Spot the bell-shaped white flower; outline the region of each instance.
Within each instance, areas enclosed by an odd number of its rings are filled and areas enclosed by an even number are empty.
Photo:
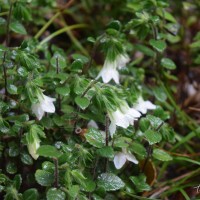
[[[87,125],[87,128],[94,128],[99,129],[98,125],[97,124],[94,120],[90,120]]]
[[[37,150],[40,146],[40,139],[38,137],[34,137],[34,141],[32,143],[28,143],[27,148],[28,146],[28,150],[32,157],[33,157],[36,161],[39,156],[36,152],[37,152]]]
[[[37,120],[41,120],[45,112],[52,113],[56,112],[55,111],[55,107],[53,103],[56,99],[54,98],[49,97],[45,95],[42,93],[38,95],[38,103],[32,104],[32,111],[36,116],[39,119]]]
[[[119,169],[123,167],[127,160],[133,163],[138,164],[138,161],[135,157],[135,156],[130,153],[127,152],[126,149],[123,149],[122,152],[117,153],[114,158],[114,164],[117,170],[118,169]]]
[[[117,69],[120,69],[124,67],[128,63],[130,59],[129,59],[128,55],[124,54],[119,54],[116,58],[115,60],[111,61],[107,59],[105,61],[102,69],[98,75],[96,79],[100,79],[98,78],[102,77],[103,82],[106,83],[110,82],[112,79],[116,82],[115,83],[119,84],[119,73]]]
[[[133,125],[134,121],[134,120],[138,120],[136,119],[142,115],[135,109],[134,108],[130,108],[126,102],[122,102],[122,105],[116,111],[112,112],[108,112],[108,113],[111,123],[109,127],[109,130],[112,138],[116,130],[116,126],[119,126],[123,128],[127,128],[129,125]]]
[[[87,123],[87,128],[92,128],[99,129],[99,128],[97,124],[94,120],[90,120],[88,124]],[[104,139],[106,139],[106,135],[105,131],[101,131],[100,129],[100,131]]]
[[[147,110],[152,110],[156,109],[156,105],[155,105],[149,101],[147,100],[148,101],[144,101],[142,97],[140,97],[139,96],[138,101],[134,107],[135,109],[143,114],[146,114],[147,112]]]
[[[129,56],[126,54],[119,54],[116,59],[117,63],[117,69],[121,69],[125,67],[126,65],[130,60]]]

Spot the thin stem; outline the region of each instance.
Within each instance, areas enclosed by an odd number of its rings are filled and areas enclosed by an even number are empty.
[[[10,39],[9,30],[10,23],[12,11],[13,5],[11,1],[10,6],[10,7],[7,19],[6,32],[6,46],[9,46]]]
[[[92,65],[94,57],[96,53],[96,51],[99,45],[99,39],[93,47],[91,56],[89,62],[83,69],[83,74],[85,74],[89,69]]]
[[[105,122],[105,130],[106,136],[105,141],[107,147],[109,143],[109,118],[107,114],[106,113]]]
[[[59,182],[59,177],[58,164],[58,159],[57,158],[53,158],[54,163],[55,167],[54,176],[54,185],[57,189],[58,188]]]
[[[84,55],[88,56],[88,52],[87,51],[82,45],[76,38],[73,34],[71,30],[66,30],[66,32],[69,37],[74,44]],[[62,22],[65,27],[69,25],[66,23],[64,18],[62,14],[61,16],[62,20]]]
[[[92,175],[93,179],[94,180],[95,180],[96,172],[97,164],[98,166],[99,157],[97,157],[95,163],[93,170],[93,174],[92,172],[93,176]]]
[[[94,46],[93,47],[90,59],[89,63],[83,68],[83,74],[84,74],[89,70],[92,65],[93,60],[96,53],[96,51],[100,43],[100,41],[104,36],[103,34],[96,42]]]
[[[74,25],[70,25],[72,26],[65,27],[56,31],[47,37],[38,44],[37,48],[38,50],[41,46],[55,37],[63,33],[68,30],[78,29],[79,28],[84,28],[88,26],[85,24],[76,24]]]
[[[96,80],[92,80],[86,89],[81,96],[82,98],[86,95],[89,90],[90,88],[91,90],[91,88],[97,81]]]
[[[44,23],[44,25],[38,32],[34,37],[36,39],[38,39],[44,32],[51,24],[61,13],[62,12],[58,12],[51,18],[50,19],[45,25]]]
[[[61,112],[61,98],[59,93],[58,95],[58,114],[62,113]],[[60,58],[56,57],[56,72],[58,75],[60,70],[59,65],[59,59]]]
[[[82,94],[81,97],[82,98],[86,95],[89,90],[96,82],[96,80],[92,80],[89,84],[88,86]],[[76,128],[78,119],[78,114],[80,111],[80,107],[78,107],[77,112],[75,116],[75,120],[73,129],[73,133],[75,133]]]
[[[107,147],[109,144],[109,119],[108,114],[106,114],[105,121],[105,130],[106,136],[105,141]],[[108,168],[108,163],[109,161],[106,157],[105,164],[105,172],[107,172]]]
[[[153,149],[151,145],[150,144],[147,148],[147,156],[144,163],[142,170],[143,173],[145,169],[149,159],[150,158],[152,153],[152,149]]]
[[[3,55],[3,64],[2,62],[3,68],[4,77],[4,81],[5,95],[5,102],[7,99],[8,94],[7,87],[7,73],[5,64],[6,56],[6,52],[7,54],[6,50]]]

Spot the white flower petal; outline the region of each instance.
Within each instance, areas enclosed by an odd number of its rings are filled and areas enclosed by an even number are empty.
[[[32,112],[35,114],[38,120],[41,120],[44,114],[44,111],[41,107],[39,103],[35,104],[33,104],[31,108],[32,108]]]
[[[144,105],[147,109],[151,110],[156,109],[156,106],[152,103],[149,101],[144,101]]]
[[[124,114],[119,110],[115,111],[114,113],[112,113],[114,120],[115,124],[118,126],[122,127],[123,128],[127,128],[129,125],[129,121],[127,121],[127,119],[125,115],[126,114]]]
[[[31,105],[32,111],[36,116],[39,119],[37,120],[41,120],[44,114],[44,112],[54,113],[55,111],[55,107],[53,103],[55,100],[56,99],[47,96],[43,94],[42,94],[38,96],[38,100],[39,102],[35,104]]]
[[[110,131],[111,138],[113,138],[113,136],[116,131],[116,124],[115,123],[111,121],[109,128],[109,133]]]
[[[116,168],[117,169],[118,169],[122,168],[126,161],[126,154],[119,152],[121,153],[117,153],[114,158],[114,164]]]
[[[112,79],[118,84],[119,84],[119,74],[117,70],[117,64],[118,66],[117,60],[111,61],[109,61],[106,59],[102,69],[96,78],[96,79],[100,79],[98,78],[102,77],[103,82],[106,83],[110,82]]]
[[[98,129],[99,128],[97,124],[94,120],[90,120],[88,124],[87,125],[88,128],[92,127],[90,128],[94,128]]]
[[[141,96],[138,100],[138,102],[134,107],[135,109],[143,114],[146,114],[148,109],[151,110],[156,109],[156,106],[149,101],[144,101],[142,97]]]
[[[55,107],[53,103],[51,102],[56,101],[54,99],[49,97],[45,95],[43,95],[44,98],[43,99],[39,99],[40,103],[40,104],[42,108],[45,112],[54,113],[55,111]]]
[[[117,60],[117,68],[120,69],[126,66],[126,65],[130,60],[130,59],[127,54],[123,54],[125,55],[121,54],[119,55],[118,56],[116,60]]]
[[[143,114],[146,114],[147,112],[147,110],[145,106],[144,108],[142,104],[137,104],[139,105],[134,106],[135,109]]]
[[[126,153],[126,159],[136,164],[138,164],[138,161],[135,157],[135,156],[129,153]]]
[[[112,73],[112,79],[116,82],[114,83],[119,84],[119,72],[117,70],[113,70]]]

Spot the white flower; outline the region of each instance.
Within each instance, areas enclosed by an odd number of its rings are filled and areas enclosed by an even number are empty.
[[[156,105],[152,104],[151,102],[147,100],[148,101],[144,101],[142,97],[139,97],[138,101],[134,107],[135,109],[143,114],[146,114],[147,112],[147,110],[152,110],[156,109]]]
[[[87,123],[87,128],[92,128],[99,129],[99,128],[97,124],[94,120],[90,120],[88,124]],[[101,131],[100,129],[100,131],[104,139],[106,139],[106,135],[105,131]]]
[[[35,104],[32,104],[32,111],[36,116],[39,119],[37,120],[41,120],[45,112],[52,113],[56,112],[55,111],[55,107],[53,103],[55,100],[55,98],[52,98],[47,96],[43,94],[39,94],[41,95],[38,95],[38,100],[39,102]]]
[[[94,128],[99,129],[98,125],[97,124],[94,120],[90,120],[87,125],[87,128]]]
[[[27,145],[28,149],[29,152],[34,159],[35,159],[36,161],[39,156],[36,152],[37,152],[37,150],[40,146],[40,139],[38,137],[34,137],[34,139],[33,143],[30,143]]]
[[[136,164],[138,164],[138,161],[135,157],[135,156],[130,153],[127,152],[126,149],[123,149],[122,152],[117,153],[114,158],[114,164],[116,168],[117,169],[118,169],[122,168],[124,164],[125,164],[127,160],[132,162]]]
[[[126,102],[123,102],[120,108],[113,112],[108,112],[109,117],[111,121],[111,123],[109,127],[109,130],[112,138],[116,130],[116,126],[119,126],[123,128],[127,128],[129,125],[133,125],[134,121],[134,120],[138,120],[136,119],[142,115],[135,109],[134,108],[130,108]]]
[[[100,79],[98,78],[102,77],[103,82],[106,83],[110,82],[112,79],[116,82],[115,83],[119,84],[119,71],[118,73],[117,69],[121,69],[121,68],[125,67],[126,63],[129,62],[130,59],[129,59],[128,55],[119,54],[114,61],[111,61],[107,59],[105,61],[102,69],[98,75],[96,79]]]
[[[130,60],[130,59],[127,54],[119,54],[116,59],[117,63],[117,68],[120,69],[124,68],[126,65]]]

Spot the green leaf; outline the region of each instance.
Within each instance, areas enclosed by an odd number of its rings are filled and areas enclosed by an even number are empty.
[[[141,118],[139,122],[139,127],[142,132],[146,132],[144,131],[148,130],[149,126],[150,128],[150,123],[148,119],[144,118]]]
[[[11,84],[10,83],[7,87],[8,92],[11,94],[13,94],[13,95],[18,93],[18,90],[16,86]]]
[[[155,56],[155,52],[151,49],[145,46],[140,44],[136,44],[135,47],[136,49],[148,56],[153,57]]]
[[[114,146],[116,147],[125,148],[129,146],[129,143],[133,142],[132,141],[130,138],[126,137],[118,137],[120,138],[116,138],[114,142]]]
[[[88,178],[85,180],[85,183],[84,190],[88,192],[93,192],[95,190],[96,186],[95,182],[92,180]]]
[[[28,71],[25,69],[27,68],[21,67],[20,66],[17,70],[18,74],[23,77],[26,77],[28,75]]]
[[[166,152],[160,149],[154,149],[153,152],[153,157],[159,160],[164,161],[168,161],[172,160],[172,157]]]
[[[42,169],[46,171],[51,172],[53,173],[55,169],[55,166],[52,162],[46,161],[42,163]]]
[[[130,147],[130,148],[132,151],[140,156],[144,157],[142,158],[146,157],[147,153],[145,147],[141,144],[137,142],[134,141],[134,143],[133,141]]]
[[[54,146],[48,145],[43,145],[39,147],[37,151],[37,153],[38,155],[50,158],[57,158],[61,156],[63,154],[57,150]]]
[[[152,47],[159,52],[163,53],[162,52],[166,49],[166,43],[164,41],[160,40],[151,39],[149,42]]]
[[[10,157],[15,157],[19,155],[19,149],[17,145],[15,144],[11,144],[13,145],[9,148],[8,152]]]
[[[147,130],[147,132],[146,130],[144,134],[145,136],[145,137],[149,143],[150,145],[160,142],[162,138],[161,134],[155,131],[151,130]]]
[[[62,191],[58,189],[54,188],[50,188],[47,192],[47,200],[65,200],[66,198],[66,194]]]
[[[114,29],[118,31],[121,29],[121,25],[120,21],[116,20],[115,20],[111,22],[110,22],[108,26],[108,28],[110,28]]]
[[[85,109],[89,106],[90,102],[86,97],[83,97],[77,96],[75,99],[76,104],[82,109],[84,110]]]
[[[80,183],[84,188],[86,185],[86,179],[87,179],[82,173],[82,172],[76,169],[74,170],[72,170],[71,173],[74,178],[76,181],[76,182]]]
[[[159,118],[152,115],[147,115],[147,119],[150,121],[151,125],[155,130],[160,127],[163,123],[163,121]]]
[[[29,154],[25,153],[21,153],[20,156],[22,162],[27,165],[32,165],[33,164],[33,160],[31,156]]]
[[[86,141],[91,144],[91,145],[95,147],[102,148],[104,146],[105,142],[105,140],[101,132],[96,129],[92,128],[91,127],[85,135]]]
[[[165,92],[163,91],[162,87],[155,87],[153,90],[155,96],[157,100],[162,101],[160,102],[165,102],[167,98],[167,96]]]
[[[87,41],[94,44],[96,42],[95,38],[91,37],[89,37],[88,36]]]
[[[112,147],[110,146],[104,146],[106,147],[102,147],[102,148],[97,150],[97,153],[102,157],[113,159],[114,157],[114,151]]]
[[[0,133],[4,133],[4,134],[9,132],[10,130],[10,128],[8,122],[5,121],[5,119],[4,121],[0,115]]]
[[[163,17],[167,20],[171,22],[176,23],[176,19],[168,12],[162,9],[157,9],[157,14],[161,17]]]
[[[13,181],[13,185],[18,191],[20,189],[22,182],[22,178],[20,174],[18,174],[14,177]]]
[[[23,199],[26,200],[38,200],[39,198],[39,194],[37,190],[38,189],[32,188],[27,190],[23,193]]]
[[[6,171],[10,174],[15,174],[17,171],[17,167],[15,163],[11,161],[7,163],[6,167]]]
[[[35,178],[38,183],[39,184],[43,186],[51,186],[54,181],[54,174],[46,171],[44,170],[37,170],[35,174]]]
[[[74,60],[82,60],[80,61],[84,64],[88,62],[89,62],[88,56],[87,58],[86,56],[79,54],[73,54],[72,57]]]
[[[131,176],[130,179],[134,184],[138,192],[147,191],[148,191],[152,188],[146,183],[146,176],[143,174],[138,175],[140,176]]]
[[[72,198],[76,198],[79,193],[80,189],[79,185],[74,185],[70,187],[69,190],[69,194]]]
[[[81,72],[83,67],[83,61],[82,63],[81,59],[78,59],[74,61],[71,66],[71,70],[75,72]]]
[[[171,59],[167,58],[162,58],[161,63],[161,65],[167,69],[172,70],[176,69],[176,65],[175,64]]]
[[[11,22],[10,25],[10,29],[16,33],[22,34],[26,35],[27,33],[25,27],[19,22]]]
[[[124,187],[125,185],[123,181],[117,176],[115,174],[109,173],[102,173],[98,178],[97,184],[99,187],[103,187],[106,191],[115,191],[120,189]]]
[[[200,40],[196,41],[194,43],[190,44],[190,48],[200,48]]]
[[[51,65],[55,68],[59,67],[58,68],[58,71],[61,67],[62,69],[66,67],[67,63],[66,65],[66,61],[65,57],[63,57],[60,53],[56,52],[53,56],[51,60],[50,61]]]
[[[56,88],[56,92],[61,95],[64,96],[68,96],[70,92],[70,90],[69,86],[63,86],[65,87],[60,87]]]

